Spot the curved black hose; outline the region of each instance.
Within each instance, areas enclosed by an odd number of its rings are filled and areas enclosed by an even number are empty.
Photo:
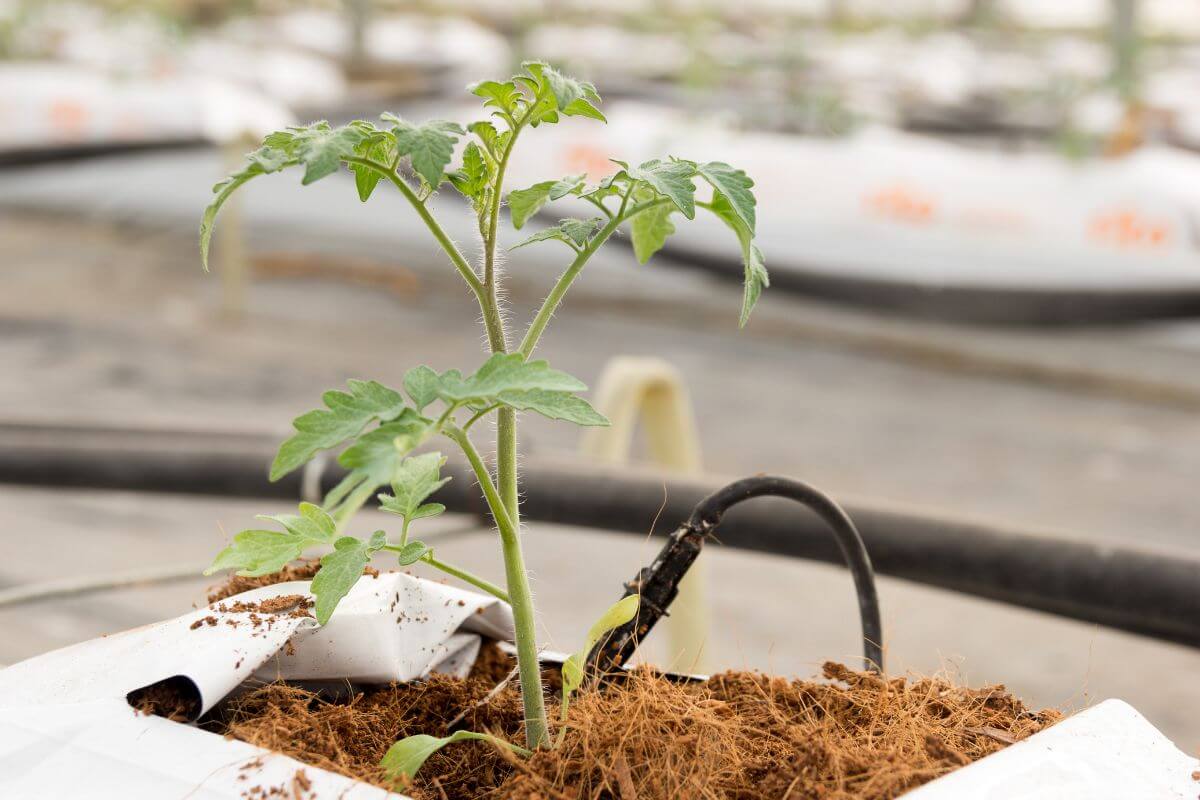
[[[732,507],[748,499],[765,496],[783,497],[800,503],[810,509],[830,527],[855,585],[861,621],[865,669],[882,671],[884,661],[881,615],[873,568],[862,538],[850,518],[837,503],[815,488],[803,482],[779,476],[757,476],[736,481],[709,495],[696,506],[686,525],[706,535],[718,526],[724,514]]]
[[[807,484],[777,476],[758,476],[734,482],[711,494],[695,506],[688,520],[672,533],[652,564],[641,571],[625,588],[625,595],[638,594],[641,601],[634,619],[614,629],[589,653],[588,668],[595,675],[606,675],[614,672],[631,657],[640,642],[663,616],[678,593],[679,583],[699,554],[704,541],[720,523],[726,511],[741,502],[759,496],[778,496],[798,502],[811,510],[832,529],[843,558],[853,577],[858,598],[862,630],[865,670],[881,671],[883,667],[883,646],[881,618],[872,565],[861,537],[847,514],[830,498]]]

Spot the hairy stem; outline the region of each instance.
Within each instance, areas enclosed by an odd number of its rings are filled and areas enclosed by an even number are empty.
[[[510,597],[503,589],[487,580],[462,569],[435,558],[432,554],[428,554],[422,560],[431,566],[468,583],[486,592],[511,605]]]
[[[540,307],[529,327],[519,347],[519,352],[527,358],[531,355],[555,311],[573,282],[591,257],[617,229],[621,224],[645,210],[670,201],[662,198],[635,205],[626,212],[623,203],[621,213],[611,219],[592,239],[560,277]]]
[[[505,602],[510,602],[508,594],[500,587],[481,577],[475,575],[464,569],[455,566],[434,557],[432,552],[427,552],[420,560],[434,568],[460,579]],[[403,546],[387,545],[382,549],[399,553],[403,550]]]
[[[531,592],[521,550],[518,526],[496,488],[484,462],[466,434],[456,426],[447,426],[444,433],[457,443],[463,451],[482,488],[490,510],[500,532],[510,606],[513,611],[519,675],[525,715],[527,745],[535,749],[549,744],[548,727],[542,688],[536,641],[536,625]],[[515,458],[512,471],[515,475]]]
[[[396,186],[421,218],[479,300],[482,308],[484,293],[484,286],[466,259],[425,205],[412,189],[395,171],[368,159],[357,157],[345,157],[347,163],[363,166],[376,172],[390,181]]]

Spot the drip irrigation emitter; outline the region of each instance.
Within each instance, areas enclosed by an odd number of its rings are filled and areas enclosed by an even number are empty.
[[[792,500],[808,508],[827,524],[833,534],[855,585],[861,621],[865,670],[879,672],[883,670],[883,646],[881,618],[873,568],[861,536],[845,511],[825,494],[803,482],[778,476],[756,476],[734,482],[712,493],[695,506],[689,518],[671,534],[654,561],[625,586],[625,596],[640,595],[639,611],[632,620],[614,629],[588,655],[590,674],[601,676],[615,672],[628,662],[638,645],[661,619],[676,596],[679,583],[698,556],[706,539],[714,533],[726,512],[735,505],[755,497],[772,496]]]

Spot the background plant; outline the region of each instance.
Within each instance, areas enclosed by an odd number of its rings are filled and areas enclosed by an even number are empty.
[[[427,226],[479,305],[491,355],[470,375],[417,365],[404,374],[402,393],[373,381],[349,381],[348,390],[324,394],[324,407],[294,419],[295,434],[282,444],[270,470],[273,481],[304,465],[321,451],[345,446],[337,460],[349,473],[318,505],[302,503],[297,514],[265,517],[283,530],[253,529],[239,532],[208,570],[232,568],[247,576],[270,574],[313,547],[331,547],[312,583],[318,622],[325,623],[376,552],[394,552],[401,566],[423,561],[510,603],[515,621],[517,656],[529,748],[550,744],[537,656],[533,603],[521,548],[516,415],[529,411],[581,425],[608,424],[578,393],[587,388],[578,379],[530,357],[565,294],[593,254],[626,223],[637,259],[644,264],[675,232],[677,215],[693,220],[699,208],[718,217],[732,229],[740,242],[744,267],[744,291],[739,323],[744,326],[769,277],[756,244],[753,181],[742,171],[721,162],[702,163],[673,157],[632,165],[616,161],[617,171],[592,185],[583,175],[561,177],[505,193],[504,177],[517,140],[526,130],[574,116],[604,121],[595,87],[533,61],[510,80],[478,82],[469,90],[481,99],[489,117],[464,126],[438,119],[417,124],[387,113],[380,125],[358,120],[336,128],[323,121],[272,133],[248,156],[244,168],[217,185],[201,224],[201,252],[206,268],[212,227],[219,209],[234,191],[255,177],[299,166],[304,186],[335,173],[345,164],[353,172],[359,199],[367,201],[382,182],[395,187]],[[500,537],[505,573],[504,588],[436,558],[431,547],[409,536],[411,522],[441,513],[445,508],[427,500],[443,483],[441,453],[411,454],[439,437],[460,447],[481,487]],[[501,313],[497,231],[501,208],[507,205],[512,224],[519,229],[547,204],[570,196],[594,206],[594,216],[562,219],[511,248],[552,240],[566,245],[574,254],[519,339],[514,341]],[[447,182],[468,200],[482,241],[479,263],[473,266],[433,216],[428,200]],[[382,509],[402,517],[398,538],[379,530],[366,540],[344,535],[348,520],[381,489],[391,486],[391,494],[378,494]],[[475,425],[494,414],[496,418],[495,467],[490,469],[470,436]],[[437,740],[427,737],[403,750],[420,753]],[[697,198],[698,185],[711,191]]]

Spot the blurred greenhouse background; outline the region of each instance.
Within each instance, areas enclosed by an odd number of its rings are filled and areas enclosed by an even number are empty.
[[[287,174],[256,182],[228,211],[214,247],[214,276],[201,273],[194,233],[211,188],[266,131],[319,119],[467,117],[477,113],[467,83],[510,75],[526,59],[543,59],[598,85],[608,125],[579,119],[533,134],[509,173],[512,188],[573,173],[600,179],[614,164],[673,152],[742,166],[757,182],[760,241],[773,281],[748,329],[737,332],[739,250],[724,230],[698,222],[644,267],[622,241],[599,254],[552,329],[544,352],[596,386],[612,356],[658,357],[679,378],[696,431],[694,467],[724,477],[771,471],[799,477],[842,497],[1004,527],[1198,558],[1200,420],[1200,0],[768,0],[725,5],[698,0],[451,0],[435,3],[382,0],[0,0],[0,433],[32,426],[179,429],[213,434],[278,435],[326,389],[354,376],[395,384],[409,365],[465,366],[482,358],[474,317],[455,275],[399,200],[381,194],[361,205],[348,173],[301,190]],[[1129,700],[1189,752],[1200,746],[1196,649],[885,578],[880,581],[893,671],[952,669],[973,682],[1000,681],[1035,703],[1077,707],[1111,695]],[[0,484],[3,592],[35,581],[159,566],[198,573],[219,545],[271,502]],[[697,613],[710,630],[692,664],[809,674],[825,659],[855,657],[855,599],[843,572],[826,566],[728,549],[712,553]],[[656,547],[640,538],[533,523],[528,534],[548,646],[569,650],[581,605],[599,612]],[[174,613],[203,597],[204,578],[177,583],[0,606],[0,663]],[[549,245],[508,255],[510,313],[522,319],[565,264]],[[491,534],[466,517],[445,523],[440,551],[484,572],[499,568]],[[596,459],[574,431],[539,419],[527,425],[529,457]],[[477,243],[467,208],[447,190],[430,201],[452,236],[467,248]],[[672,643],[653,642],[653,655],[677,663]],[[65,543],[45,567],[43,541]],[[548,219],[572,213],[568,202],[545,211]]]

